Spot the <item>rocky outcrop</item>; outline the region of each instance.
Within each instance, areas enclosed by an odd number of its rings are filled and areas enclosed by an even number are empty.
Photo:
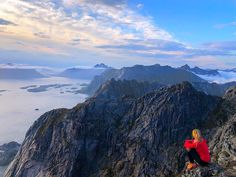
[[[9,164],[14,158],[18,151],[20,147],[20,146],[21,145],[16,142],[9,142],[11,143],[4,144],[0,146],[0,166],[5,166]]]
[[[185,82],[171,87],[162,88],[138,98],[128,96],[126,97],[118,95],[115,99],[110,99],[109,95],[112,91],[102,89],[103,91],[97,93],[96,97],[91,98],[71,109],[64,109],[54,110],[44,114],[39,118],[29,130],[19,152],[9,167],[6,172],[5,177],[50,177],[54,176],[61,177],[80,177],[99,176],[101,177],[114,176],[126,177],[131,176],[139,177],[144,176],[167,176],[176,175],[180,173],[184,167],[185,161],[184,157],[185,153],[182,146],[184,141],[189,135],[192,129],[198,127],[203,127],[208,118],[222,103],[222,99],[217,97],[210,96],[195,90],[189,83]]]
[[[190,171],[184,171],[183,174],[179,175],[182,177],[213,177],[211,176],[220,177],[229,177],[225,172],[219,165],[215,164],[210,164],[209,166],[205,167],[199,167]]]
[[[210,144],[211,151],[213,156],[212,157],[213,161],[215,162],[225,169],[225,173],[229,176],[236,176],[236,115],[228,121],[225,125],[217,129],[217,130]]]
[[[212,154],[212,160],[221,166],[225,171],[226,175],[231,176],[236,176],[236,109],[235,111],[236,105],[236,87],[235,87],[228,90],[227,91],[224,97],[224,99],[229,102],[226,102],[225,108],[229,108],[231,109],[226,111],[229,115],[228,114],[229,119],[222,124],[221,126],[217,127],[217,129],[212,138],[212,140],[210,143],[210,147]],[[230,101],[231,105],[230,107],[229,103]]]

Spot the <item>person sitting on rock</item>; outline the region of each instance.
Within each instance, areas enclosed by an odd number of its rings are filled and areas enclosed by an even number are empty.
[[[209,165],[208,164],[210,160],[210,155],[208,146],[205,139],[202,136],[200,130],[196,129],[195,128],[192,132],[192,135],[193,139],[191,140],[185,140],[184,146],[185,148],[188,152],[188,157],[190,162],[188,163],[187,168],[189,170],[190,170],[197,167],[198,165],[203,166]]]

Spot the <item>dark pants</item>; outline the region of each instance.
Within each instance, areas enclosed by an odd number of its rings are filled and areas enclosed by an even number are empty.
[[[189,151],[188,152],[189,161],[192,163],[197,162],[199,165],[204,166],[208,165],[208,163],[202,160],[201,159],[199,155],[196,150],[196,149],[193,148]]]

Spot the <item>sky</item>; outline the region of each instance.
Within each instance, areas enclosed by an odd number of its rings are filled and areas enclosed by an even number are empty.
[[[179,66],[187,63],[192,66],[200,66],[206,68],[232,68],[236,67],[236,0],[186,0],[90,0],[1,0],[0,9],[0,63],[19,63],[23,64],[59,67],[67,67],[75,65],[89,66],[102,62],[114,67],[130,66],[136,64],[141,64],[148,65],[158,63],[164,65]]]

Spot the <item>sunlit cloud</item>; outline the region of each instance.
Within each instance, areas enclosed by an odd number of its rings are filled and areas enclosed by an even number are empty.
[[[156,58],[158,60],[172,58],[178,61],[190,58],[214,56],[234,56],[234,48],[226,49],[226,43],[224,47],[212,43],[204,44],[198,48],[194,48],[187,44],[175,38],[171,33],[160,27],[153,21],[152,17],[144,15],[138,12],[143,8],[143,4],[138,4],[133,9],[129,7],[126,0],[55,0],[44,0],[40,1],[34,0],[2,0],[0,8],[0,36],[1,38],[0,49],[5,50],[16,50],[30,52],[38,52],[56,55],[62,55],[73,58],[82,58],[78,54],[85,53],[92,59],[96,55],[100,57],[102,56],[113,59],[123,57],[128,60],[132,57],[144,60],[151,60]],[[233,41],[227,45],[232,45]]]
[[[150,18],[140,15],[127,7],[125,1],[119,1],[103,0],[94,2],[89,0],[75,0],[51,1],[47,0],[41,1],[27,0],[29,1],[15,0],[9,0],[2,3],[0,9],[0,16],[6,18],[5,23],[9,21],[9,24],[19,24],[15,27],[10,26],[1,30],[3,36],[12,36],[17,40],[21,39],[30,40],[36,44],[40,45],[41,41],[45,40],[57,43],[59,45],[70,45],[73,47],[77,46],[80,49],[97,52],[104,53],[104,51],[96,47],[100,45],[117,44],[123,45],[127,43],[127,40],[150,40],[154,39],[169,40],[174,40],[170,34],[161,28],[155,26]],[[43,52],[52,52],[52,50],[47,45],[37,48]],[[32,50],[32,47],[26,47],[25,50]],[[15,46],[9,45],[8,47],[10,48]]]
[[[62,0],[63,4],[66,5],[70,6],[75,5],[87,3],[92,4],[99,4],[111,6],[115,7],[114,6],[118,7],[122,5],[126,4],[126,0]]]

